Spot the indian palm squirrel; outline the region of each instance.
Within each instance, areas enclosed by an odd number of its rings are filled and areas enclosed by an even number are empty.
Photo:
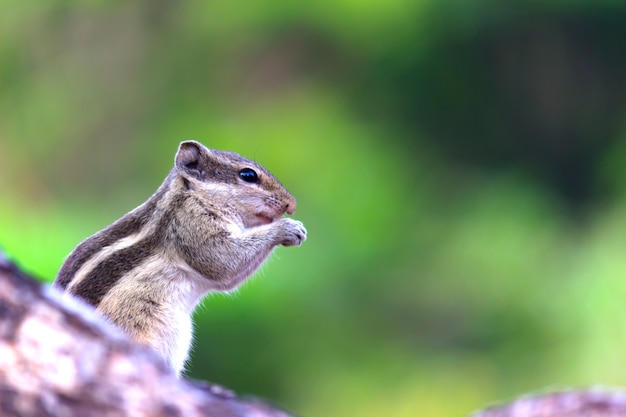
[[[144,203],[107,227],[81,242],[68,256],[55,279],[53,286],[90,304],[103,316],[137,342],[152,349],[179,375],[183,370],[192,340],[192,313],[195,307],[208,292],[233,290],[254,273],[276,246],[299,246],[306,238],[306,230],[301,222],[282,216],[295,213],[296,200],[271,173],[257,163],[234,153],[209,149],[195,140],[180,143],[173,168],[157,191]]]

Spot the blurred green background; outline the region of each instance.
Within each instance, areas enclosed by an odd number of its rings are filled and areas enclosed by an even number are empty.
[[[280,248],[257,276],[233,295],[211,295],[197,311],[197,336],[189,375],[269,399],[303,416],[462,416],[479,407],[537,389],[596,384],[625,385],[626,377],[625,307],[626,277],[626,10],[623,0],[469,1],[465,0],[273,1],[244,3],[227,1],[3,1],[0,20],[0,245],[27,269],[49,282],[75,244],[149,198],[170,170],[178,142],[192,137],[213,148],[231,150],[257,160],[274,173],[299,200],[296,215],[308,227],[309,239],[301,248]]]

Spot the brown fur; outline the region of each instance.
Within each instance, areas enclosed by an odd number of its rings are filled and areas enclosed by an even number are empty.
[[[297,206],[295,200],[273,175],[257,163],[230,152],[209,150],[196,141],[181,142],[174,167],[162,185],[148,201],[106,228],[80,243],[68,257],[55,280],[55,286],[86,301],[139,342],[151,347],[168,361],[178,373],[183,368],[191,338],[190,315],[198,301],[210,290],[232,290],[253,273],[277,245],[300,245],[306,238],[306,231],[300,222],[282,217],[284,213],[292,214]],[[239,172],[245,168],[255,170],[259,182],[251,183],[239,178]]]

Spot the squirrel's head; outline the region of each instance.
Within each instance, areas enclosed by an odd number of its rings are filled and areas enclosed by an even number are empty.
[[[236,210],[246,227],[251,227],[272,222],[286,214],[293,214],[296,208],[296,200],[274,176],[259,164],[235,153],[209,149],[197,141],[184,141],[180,145],[175,158],[175,171],[182,177],[187,188],[198,193],[199,199],[204,197],[211,202],[219,201],[220,204]]]

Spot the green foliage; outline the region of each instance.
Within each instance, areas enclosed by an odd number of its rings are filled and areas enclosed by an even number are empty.
[[[624,383],[624,320],[626,208],[623,157],[626,146],[623,98],[625,63],[621,52],[626,17],[619,3],[608,1],[368,1],[343,0],[308,3],[277,1],[242,5],[234,2],[61,2],[42,4],[6,0],[0,22],[0,184],[0,245],[34,273],[50,281],[73,245],[144,201],[168,174],[178,142],[193,137],[211,147],[235,151],[257,160],[276,174],[299,201],[296,216],[308,227],[309,239],[301,248],[280,248],[256,278],[231,295],[211,295],[196,312],[196,345],[188,374],[271,399],[305,416],[460,416],[493,401],[550,386]]]

